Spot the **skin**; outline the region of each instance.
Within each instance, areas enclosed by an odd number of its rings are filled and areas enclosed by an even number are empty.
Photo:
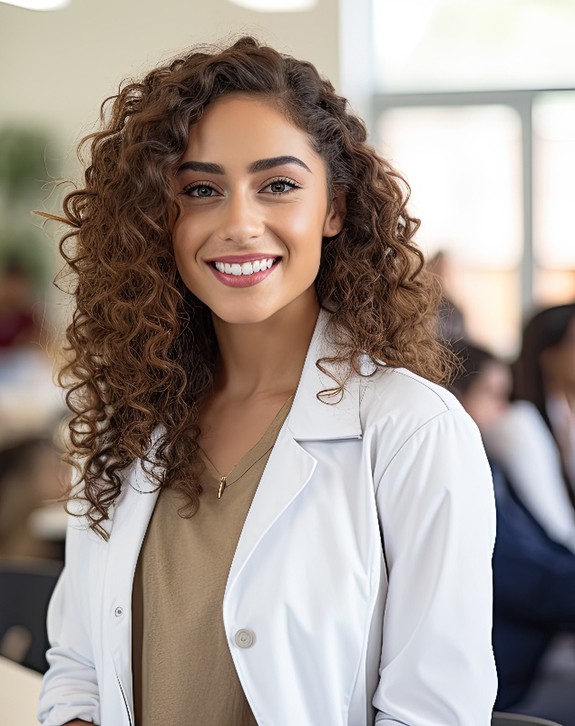
[[[483,364],[474,381],[469,387],[465,394],[461,395],[461,402],[480,430],[484,431],[502,415],[508,406],[511,383],[511,375],[507,366],[497,361],[491,361]]]
[[[182,214],[172,234],[177,266],[185,285],[211,309],[220,353],[213,394],[200,408],[201,445],[220,474],[228,473],[247,451],[257,443],[284,402],[295,392],[319,310],[314,284],[320,264],[323,237],[335,236],[343,226],[345,207],[342,197],[329,198],[326,164],[314,150],[306,133],[291,123],[275,103],[243,94],[233,94],[215,101],[190,132],[189,143],[174,181],[182,202]],[[247,287],[232,287],[214,273],[214,261],[231,262],[238,257],[275,259],[274,266],[261,281]],[[217,174],[212,167],[201,167],[197,164],[218,164]]]

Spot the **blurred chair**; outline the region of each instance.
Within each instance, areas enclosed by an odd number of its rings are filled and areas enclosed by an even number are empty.
[[[40,673],[44,673],[48,666],[45,656],[46,651],[49,646],[46,629],[46,615],[50,598],[62,568],[61,564],[50,560],[20,559],[0,559],[0,655],[8,658]]]
[[[519,714],[498,712],[494,712],[492,717],[491,726],[562,726],[562,724],[542,718]]]
[[[4,726],[22,726],[37,724],[37,708],[41,687],[41,676],[33,671],[0,656],[0,723]]]

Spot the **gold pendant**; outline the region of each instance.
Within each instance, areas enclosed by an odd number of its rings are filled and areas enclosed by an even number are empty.
[[[218,490],[217,497],[219,499],[221,499],[225,488],[226,488],[226,478],[227,477],[223,476],[220,478],[220,482]]]

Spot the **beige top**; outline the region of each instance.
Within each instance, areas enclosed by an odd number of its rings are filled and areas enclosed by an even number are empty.
[[[223,622],[222,609],[223,597],[230,566],[247,513],[273,446],[291,405],[291,398],[281,409],[262,438],[241,460],[228,475],[226,485],[218,499],[221,477],[204,454],[206,467],[201,478],[203,491],[198,512],[189,519],[177,515],[185,500],[173,490],[163,490],[160,494],[145,537],[135,574],[133,596],[133,657],[135,726],[163,726],[167,724],[201,724],[205,726],[252,726],[257,723],[244,694],[231,657]]]

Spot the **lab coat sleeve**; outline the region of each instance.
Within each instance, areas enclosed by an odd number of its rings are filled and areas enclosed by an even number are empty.
[[[380,681],[373,700],[378,726],[489,726],[496,693],[496,674],[491,643],[492,607],[492,579],[491,562],[495,532],[495,512],[490,470],[477,427],[462,409],[448,409],[423,425],[398,449],[377,483],[376,494],[389,579],[389,588],[384,617]]]
[[[68,526],[66,549],[66,566],[55,589],[48,611],[48,633],[51,646],[47,653],[49,668],[43,679],[38,712],[38,717],[42,726],[61,726],[71,720],[79,719],[96,724],[100,724],[99,693],[93,657],[89,618],[91,609],[89,599],[88,581],[90,569],[88,555],[90,545],[87,541],[88,532],[81,529],[76,518]]]

